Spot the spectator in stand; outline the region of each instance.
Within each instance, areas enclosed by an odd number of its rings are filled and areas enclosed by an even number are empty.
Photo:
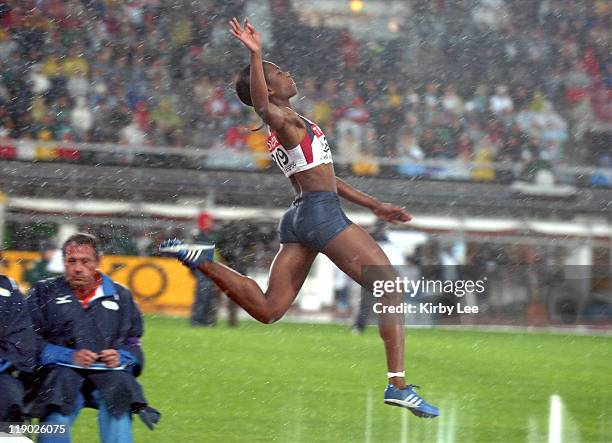
[[[296,110],[299,114],[304,115],[308,113],[312,109],[316,106],[317,101],[319,98],[318,86],[317,85],[312,78],[307,78],[303,86],[298,93],[299,97],[296,102]]]
[[[227,100],[222,86],[216,85],[211,95],[204,103],[205,111],[208,118],[212,120],[214,129],[219,130],[224,126],[223,122],[229,114],[229,104]]]
[[[423,102],[428,108],[436,109],[439,104],[439,97],[438,92],[439,84],[431,82],[426,85],[426,90],[424,95]]]
[[[144,101],[138,101],[135,106],[134,113],[134,121],[138,128],[146,134],[149,131],[151,122],[150,117],[151,119],[150,113],[146,104]]]
[[[605,63],[604,71],[602,77],[602,86],[608,90],[612,89],[612,60],[609,61]]]
[[[215,88],[209,76],[201,76],[198,81],[194,81],[193,91],[194,97],[197,101],[199,103],[203,105],[213,94]]]
[[[455,147],[455,151],[458,157],[464,161],[471,161],[473,154],[473,144],[466,132],[460,134],[457,140]]]
[[[168,98],[163,98],[160,102],[159,106],[151,112],[151,121],[154,126],[154,131],[156,136],[157,144],[164,144],[169,145],[173,143],[182,124],[182,120],[174,109],[171,100]]]
[[[42,96],[50,89],[52,85],[50,79],[42,72],[43,66],[39,63],[37,63],[32,66],[31,71],[29,75],[29,82],[32,86],[32,92],[38,97]]]
[[[44,141],[48,141],[57,139],[58,127],[54,114],[49,111],[43,118],[42,122],[32,127],[32,131],[35,137],[40,140]]]
[[[118,142],[121,130],[130,124],[132,120],[132,114],[126,102],[121,101],[112,109],[109,121],[110,127],[109,129],[113,131],[114,134],[113,139],[114,142]]]
[[[558,148],[568,139],[567,130],[567,125],[565,121],[555,109],[550,101],[545,101],[543,108],[535,117],[536,122],[540,127],[542,140],[546,143],[550,141]]]
[[[337,102],[336,91],[336,85],[334,81],[330,79],[325,82],[319,95],[315,103],[315,107],[313,108],[312,115],[313,121],[320,122],[321,127],[323,127],[327,130],[330,126],[333,133],[334,116],[332,114],[332,109],[339,109],[339,106]]]
[[[359,155],[362,149],[361,137],[358,136],[357,133],[350,129],[339,132],[338,137],[337,151],[340,159],[344,161],[356,159]]]
[[[68,48],[68,53],[61,65],[63,75],[69,78],[76,76],[87,76],[89,71],[89,64],[84,56],[83,52],[83,48],[76,46]]]
[[[243,151],[246,147],[246,141],[249,131],[246,127],[240,126],[231,126],[225,133],[225,146],[232,148],[238,151]]]
[[[591,79],[584,69],[582,62],[578,60],[574,64],[573,68],[564,75],[565,97],[566,101],[571,105],[577,102],[587,93],[587,89],[591,83]]]
[[[361,144],[361,142],[365,136],[365,126],[369,118],[369,114],[362,98],[355,96],[352,100],[345,108],[343,114],[338,118],[336,126],[336,134],[341,140],[347,136]],[[350,148],[345,140],[342,140],[344,155],[350,155]]]
[[[131,123],[120,130],[120,136],[119,143],[124,144],[138,146],[142,146],[147,144],[147,140],[146,135],[139,126],[135,118]]]
[[[456,93],[453,85],[449,85],[445,88],[443,96],[441,100],[443,109],[448,112],[458,115],[462,114],[464,110],[464,106],[463,101]]]
[[[252,130],[248,132],[245,141],[246,145],[250,152],[255,155],[255,163],[259,169],[263,169],[267,168],[270,164],[270,157],[268,153],[267,142],[267,135],[263,130],[257,131],[252,131]]]
[[[435,146],[438,145],[438,141],[436,135],[432,127],[426,127],[423,132],[420,139],[419,144],[425,154],[425,156],[431,158],[433,155]]]
[[[11,54],[19,49],[16,40],[11,38],[8,32],[4,29],[0,29],[0,63],[7,64],[11,58]]]
[[[425,154],[419,144],[413,133],[409,131],[405,131],[399,136],[398,149],[398,153],[400,157],[412,162],[419,162],[425,158]]]
[[[612,188],[612,156],[608,153],[600,156],[598,160],[598,165],[601,169],[596,170],[594,174],[590,178],[590,183],[592,186],[599,187]]]
[[[79,140],[82,141],[87,141],[89,138],[89,132],[93,125],[93,116],[88,106],[84,97],[80,96],[76,100],[76,105],[71,112],[70,119],[70,123],[76,132]]]
[[[513,100],[508,94],[508,89],[505,85],[501,85],[496,87],[494,95],[490,99],[490,110],[495,114],[501,114],[509,111],[511,112],[514,108]]]
[[[422,176],[426,175],[426,168],[418,163],[425,159],[425,154],[419,145],[414,135],[409,131],[405,130],[400,134],[398,142],[398,159],[403,161],[402,162],[397,169],[399,173],[410,176]]]

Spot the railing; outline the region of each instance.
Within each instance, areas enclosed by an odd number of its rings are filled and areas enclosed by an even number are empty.
[[[78,163],[96,165],[186,169],[266,170],[276,168],[266,152],[241,151],[224,147],[207,148],[190,147],[144,146],[97,143],[44,142],[26,139],[0,139],[0,160],[13,160],[47,162]],[[377,177],[502,183],[509,184],[519,180],[531,180],[534,172],[540,168],[551,172],[552,183],[582,187],[612,188],[612,169],[589,166],[551,165],[539,161],[530,164],[503,162],[469,162],[458,159],[430,159],[417,161],[407,158],[343,158],[337,155],[333,157],[336,169],[348,174]]]

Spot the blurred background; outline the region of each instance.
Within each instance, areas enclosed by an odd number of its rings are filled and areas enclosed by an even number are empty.
[[[388,226],[385,239],[399,249],[400,260],[421,275],[458,279],[486,275],[492,282],[482,314],[467,323],[610,327],[612,323],[612,224],[612,69],[611,2],[604,0],[467,0],[463,1],[285,0],[219,1],[103,0],[0,0],[0,235],[5,248],[1,270],[29,286],[25,275],[52,241],[56,246],[76,230],[99,234],[107,254],[102,269],[132,288],[143,311],[187,314],[197,286],[193,276],[173,261],[153,257],[160,241],[169,236],[217,241],[226,256],[240,248],[241,268],[265,284],[267,270],[278,247],[275,224],[293,198],[288,184],[268,158],[265,131],[253,132],[260,119],[236,100],[232,78],[248,61],[248,54],[227,32],[229,18],[248,16],[263,35],[266,58],[291,71],[300,91],[293,101],[296,110],[321,125],[331,145],[337,174],[360,189],[386,201],[405,206],[415,219],[406,226]],[[321,256],[289,316],[305,320],[352,322],[359,305],[359,290],[349,283]],[[346,203],[348,217],[372,230],[375,220],[372,215]],[[61,261],[56,254],[45,271],[61,273]]]

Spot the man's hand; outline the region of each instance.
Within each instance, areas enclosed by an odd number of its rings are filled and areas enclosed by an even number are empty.
[[[238,20],[234,17],[230,22],[231,29],[230,30],[231,34],[235,37],[249,50],[254,53],[261,53],[262,49],[262,41],[261,36],[249,22],[246,17],[242,26],[241,26]]]
[[[98,360],[99,356],[95,352],[85,349],[81,349],[73,353],[73,363],[76,365],[81,366],[86,368]]]
[[[372,210],[372,211],[377,217],[391,223],[396,222],[404,223],[409,221],[413,218],[406,212],[405,208],[404,208],[386,203],[381,203]]]
[[[117,350],[113,349],[105,349],[100,352],[99,359],[104,362],[107,368],[114,368],[120,365],[120,356]]]

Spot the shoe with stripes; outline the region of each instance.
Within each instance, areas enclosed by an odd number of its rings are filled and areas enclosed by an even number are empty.
[[[415,416],[426,418],[434,418],[439,416],[439,410],[437,407],[430,405],[421,397],[415,392],[413,388],[419,388],[415,385],[409,385],[403,389],[399,389],[390,383],[386,389],[384,395],[384,402],[390,405],[408,408]]]
[[[193,269],[198,267],[198,265],[207,261],[213,261],[214,251],[215,245],[184,244],[179,239],[169,239],[162,242],[159,248],[159,252],[164,255],[169,255],[174,256],[185,265]]]

